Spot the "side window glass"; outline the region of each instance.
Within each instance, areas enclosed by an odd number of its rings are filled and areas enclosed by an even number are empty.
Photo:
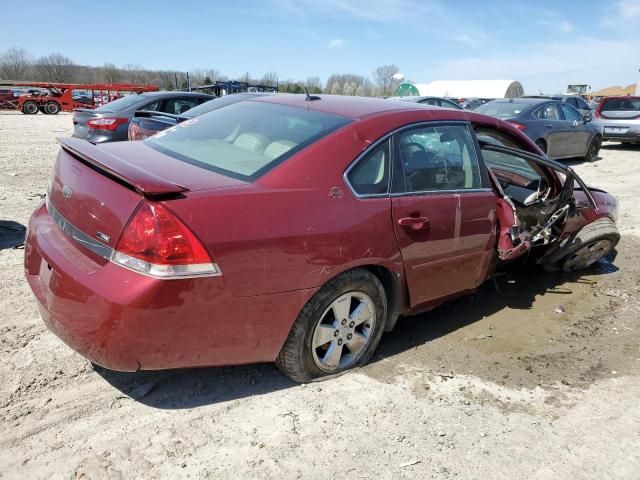
[[[361,195],[384,194],[388,193],[389,173],[389,141],[387,140],[359,161],[355,167],[349,172],[348,177],[349,182],[355,192]]]
[[[157,111],[159,110],[161,103],[161,101],[159,100],[143,106],[137,110]]]
[[[548,177],[547,173],[538,165],[532,161],[513,153],[499,152],[483,147],[482,152],[483,158],[485,163],[495,176],[499,182],[505,194],[513,200],[522,205],[528,204],[529,200],[535,196],[545,195],[550,189],[551,181]]]
[[[568,122],[580,121],[580,114],[575,110],[569,106],[567,105],[560,105],[560,109],[561,108],[565,118],[565,120],[570,121]]]
[[[430,99],[421,100],[420,103],[423,104],[431,105],[435,106],[439,106],[438,104],[438,100],[433,98],[428,98]]]
[[[548,120],[560,120],[559,113],[555,105],[551,104],[539,108],[539,109],[534,112],[534,117],[539,119]]]
[[[406,192],[416,192],[446,190],[472,189],[481,187],[481,182],[478,162],[471,133],[466,126],[456,125],[439,126],[418,128],[398,134],[399,161],[404,182],[401,188]]]
[[[583,99],[578,97],[577,99],[576,97],[577,107],[578,109],[583,110],[590,110],[589,106]]]
[[[198,104],[197,98],[192,97],[190,98],[175,98],[167,99],[165,105],[164,111],[167,113],[179,115],[185,112],[194,107]]]
[[[577,108],[578,108],[578,103],[576,99],[577,98],[572,97],[567,99],[567,103],[568,103],[573,106]]]

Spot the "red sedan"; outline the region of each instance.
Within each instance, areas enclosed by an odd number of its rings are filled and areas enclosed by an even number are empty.
[[[504,121],[477,114],[393,101],[350,97],[281,95],[240,102],[187,121],[144,141],[96,145],[80,139],[63,139],[48,195],[30,219],[25,254],[25,272],[47,326],[68,345],[92,361],[113,370],[130,371],[273,361],[292,380],[306,381],[364,364],[371,357],[383,332],[393,328],[398,316],[417,313],[477,288],[499,266],[527,253],[548,269],[572,270],[585,268],[611,252],[618,241],[616,199],[601,190],[586,187],[573,171],[545,158],[528,138]]]

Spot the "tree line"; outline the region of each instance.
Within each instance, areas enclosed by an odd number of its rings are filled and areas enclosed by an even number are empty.
[[[186,90],[190,84],[194,86],[208,85],[220,81],[234,80],[273,87],[277,86],[280,92],[291,93],[304,93],[305,87],[311,93],[323,93],[339,95],[374,96],[391,96],[399,82],[396,77],[400,69],[395,65],[386,65],[376,68],[372,73],[372,78],[354,74],[332,74],[328,78],[325,86],[317,75],[303,80],[279,79],[276,72],[268,72],[260,77],[253,77],[248,73],[238,78],[230,78],[214,68],[200,68],[189,71],[187,80],[187,73],[174,70],[154,70],[146,69],[139,65],[129,64],[119,67],[110,62],[100,66],[78,65],[70,58],[60,53],[54,53],[36,58],[23,48],[13,47],[0,54],[0,79],[5,80],[92,84],[99,83],[125,83],[139,85],[153,85],[165,90]]]

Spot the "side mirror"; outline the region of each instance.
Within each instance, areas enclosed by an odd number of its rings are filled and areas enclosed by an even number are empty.
[[[591,112],[584,114],[583,119],[584,123],[587,123],[592,121],[592,116]]]

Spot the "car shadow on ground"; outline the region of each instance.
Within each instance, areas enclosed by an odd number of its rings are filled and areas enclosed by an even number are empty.
[[[592,284],[585,276],[607,275],[619,270],[613,263],[618,252],[614,252],[588,269],[580,272],[545,272],[540,268],[529,267],[525,268],[515,268],[502,272],[491,281],[487,281],[474,293],[446,303],[428,312],[411,317],[401,318],[393,331],[384,335],[372,362],[378,361],[447,335],[507,308],[514,310],[529,310],[540,295],[550,295],[554,297],[553,305],[561,305],[566,301],[562,298],[572,294],[571,284],[581,283]],[[553,309],[548,312],[553,315]]]
[[[25,241],[26,227],[23,225],[17,222],[5,220],[0,220],[0,250],[12,248],[17,248],[23,245]]]
[[[562,296],[572,292],[562,285],[568,282],[581,282],[583,275],[605,275],[618,270],[613,263],[615,253],[582,273],[547,273],[529,268],[516,268],[495,277],[495,281],[485,282],[476,293],[449,302],[429,312],[399,321],[395,329],[383,336],[380,346],[371,362],[377,362],[446,335],[507,307],[514,309],[529,309],[539,294],[555,294]],[[268,393],[292,387],[296,385],[279,373],[273,364],[260,364],[247,366],[199,368],[164,371],[145,371],[134,373],[114,372],[95,365],[94,369],[103,379],[122,393],[123,397],[130,398],[150,407],[161,409],[188,409]]]

